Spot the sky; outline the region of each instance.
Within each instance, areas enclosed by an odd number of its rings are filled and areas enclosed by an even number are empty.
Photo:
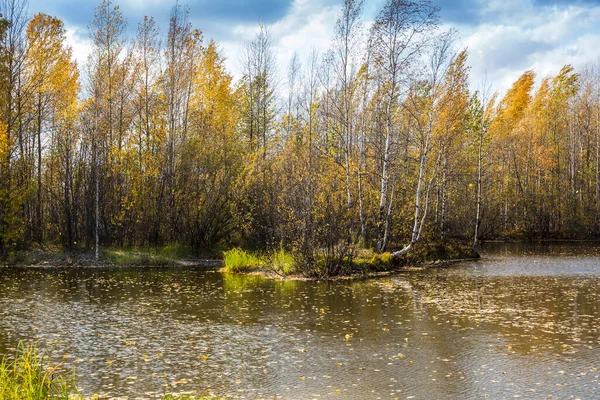
[[[600,59],[600,0],[431,0],[439,7],[442,28],[454,27],[460,32],[456,43],[458,48],[467,48],[469,53],[470,81],[472,89],[481,88],[483,81],[499,92],[505,92],[525,70],[534,69],[540,78],[556,74],[564,64],[572,64],[577,68]],[[219,44],[230,72],[239,77],[239,54],[241,49],[255,34],[260,24],[266,25],[271,30],[281,76],[285,70],[295,50],[303,61],[313,48],[323,52],[329,47],[334,25],[343,0],[180,0],[180,4],[188,4],[190,11],[190,19],[196,28],[201,29],[206,39],[213,37]],[[99,0],[29,0],[30,15],[41,12],[56,16],[63,20],[68,32],[68,39],[80,64],[85,62],[90,46],[87,29]],[[116,0],[128,22],[127,37],[133,39],[139,21],[146,15],[154,16],[161,28],[161,34],[166,35],[170,10],[176,0]],[[365,0],[364,24],[369,26],[386,0]]]

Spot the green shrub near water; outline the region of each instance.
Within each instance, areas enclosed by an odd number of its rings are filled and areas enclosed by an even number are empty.
[[[247,272],[253,270],[258,269],[265,264],[263,260],[258,256],[249,252],[247,252],[239,248],[235,248],[230,250],[223,253],[224,259],[225,270],[229,272]]]
[[[58,372],[58,366],[52,367],[44,367],[43,358],[39,353],[36,345],[20,343],[13,357],[4,356],[0,361],[0,400],[43,400],[50,399],[83,400],[83,396],[78,392],[73,378],[65,378],[63,374]],[[210,395],[165,394],[162,400],[221,400],[222,398]],[[97,394],[90,398],[98,398]]]
[[[294,257],[291,253],[287,252],[283,249],[282,249],[272,254],[269,260],[269,264],[275,272],[285,276],[293,274],[297,272],[297,263]]]
[[[47,368],[42,364],[42,358],[39,354],[35,345],[27,345],[20,343],[14,357],[3,357],[0,363],[0,400],[39,400],[51,398],[64,399],[77,399],[81,398],[77,392],[72,380],[66,378],[57,372],[57,367]]]
[[[247,272],[264,268],[284,276],[291,275],[297,272],[297,264],[293,255],[283,249],[273,252],[269,257],[265,257],[237,248],[235,248],[223,253],[224,259],[225,270],[229,272]]]

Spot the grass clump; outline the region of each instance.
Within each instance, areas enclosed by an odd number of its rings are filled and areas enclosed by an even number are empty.
[[[277,273],[281,275],[287,276],[296,273],[298,269],[298,265],[296,261],[294,256],[290,253],[281,248],[280,250],[272,254],[269,260],[269,264],[273,269]]]
[[[235,248],[223,253],[225,270],[228,272],[247,272],[258,269],[266,263],[258,256],[249,252],[247,252],[239,248]]]
[[[267,256],[263,256],[237,248],[223,252],[225,271],[238,273],[243,272],[249,272],[262,269],[273,272],[279,275],[286,276],[297,273],[298,269],[298,265],[294,256],[283,249],[276,251]]]
[[[58,366],[47,368],[42,364],[42,358],[38,353],[36,346],[33,344],[27,345],[20,343],[14,357],[3,357],[0,363],[0,400],[15,400],[20,399],[35,400],[39,400],[51,398],[64,399],[69,399],[80,398],[74,385],[71,379],[66,379],[57,371]]]

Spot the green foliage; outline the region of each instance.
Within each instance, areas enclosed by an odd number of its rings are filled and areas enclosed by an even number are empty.
[[[294,256],[282,248],[278,251],[273,253],[269,259],[269,264],[273,269],[277,273],[286,276],[294,274],[298,271],[298,266]]]
[[[235,248],[223,253],[224,259],[225,270],[229,272],[246,272],[258,269],[266,264],[260,257],[254,254],[245,251],[239,248]]]
[[[64,399],[80,398],[72,380],[64,377],[58,370],[58,366],[50,367],[43,365],[42,356],[38,354],[37,345],[20,343],[14,357],[3,357],[0,363],[0,400],[39,400],[51,398]]]
[[[228,272],[248,272],[264,268],[268,269],[280,275],[287,276],[292,275],[298,272],[298,265],[293,254],[286,251],[282,248],[274,252],[269,257],[265,257],[237,248],[223,252],[225,269]]]

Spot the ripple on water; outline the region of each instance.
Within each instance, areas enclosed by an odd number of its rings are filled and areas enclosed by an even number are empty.
[[[75,367],[82,393],[135,398],[159,397],[166,392],[207,392],[241,398],[275,397],[294,399],[335,397],[344,399],[423,398],[534,398],[597,397],[600,337],[600,275],[595,270],[600,258],[565,256],[555,257],[511,256],[491,256],[476,264],[458,265],[449,269],[412,272],[382,280],[345,282],[273,281],[251,276],[228,275],[190,269],[150,269],[76,271],[0,270],[0,352],[5,353],[20,340],[39,340],[52,362],[62,362],[68,371]]]

